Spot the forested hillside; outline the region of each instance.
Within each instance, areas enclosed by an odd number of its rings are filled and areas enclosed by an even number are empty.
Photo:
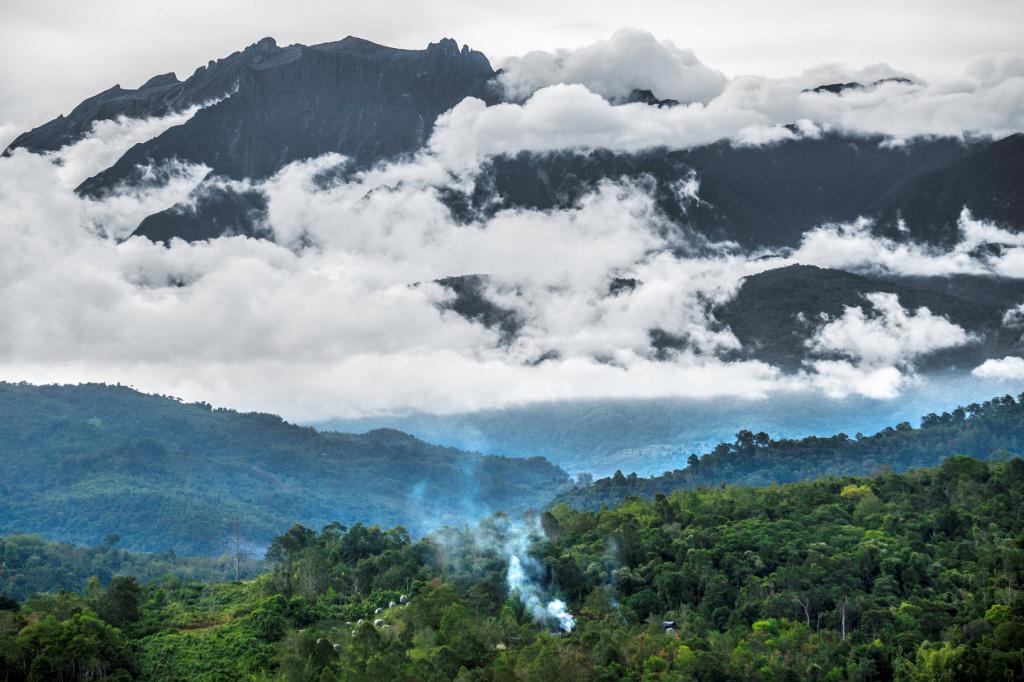
[[[982,460],[1015,457],[1024,453],[1024,395],[1017,398],[1009,395],[938,414],[924,416],[918,429],[905,422],[870,436],[839,434],[829,437],[772,440],[764,432],[739,431],[733,443],[722,443],[704,456],[691,455],[685,468],[646,478],[618,473],[560,495],[557,501],[576,508],[593,510],[617,504],[629,496],[651,497],[679,489],[714,486],[724,484],[757,486],[813,479],[825,475],[868,475],[885,468],[900,471],[936,465],[952,454],[966,454]]]
[[[481,517],[491,511],[523,511],[544,506],[569,481],[566,473],[546,460],[491,457],[430,445],[398,431],[380,430],[363,435],[327,433],[292,425],[273,415],[214,409],[206,404],[184,404],[173,398],[143,394],[126,387],[101,385],[45,386],[0,383],[0,533],[24,532],[80,544],[99,544],[108,533],[119,533],[125,549],[221,554],[238,543],[260,552],[278,532],[296,522],[319,526],[331,521],[403,524],[417,532]]]
[[[11,535],[0,538],[0,594],[19,601],[34,593],[65,591],[81,592],[94,578],[104,585],[116,576],[130,576],[142,582],[158,582],[170,579],[211,582],[223,580],[255,577],[266,568],[263,562],[241,552],[226,553],[218,557],[195,556],[178,556],[171,552],[159,554],[146,554],[131,552],[118,548],[119,536],[112,534],[100,546],[84,547],[46,541],[35,535]]]
[[[0,612],[0,679],[66,680],[86,669],[91,679],[200,680],[270,679],[291,680],[1008,680],[1024,676],[1024,511],[1024,461],[989,463],[955,456],[936,469],[863,478],[834,478],[782,486],[681,491],[649,501],[632,500],[612,510],[579,513],[563,505],[543,514],[535,531],[523,536],[514,521],[500,514],[469,530],[451,530],[414,542],[404,530],[330,525],[320,533],[297,526],[275,540],[267,554],[274,569],[256,580],[218,585],[174,582],[142,587],[126,578],[76,594],[38,596]],[[575,621],[545,616],[559,608],[564,598]]]

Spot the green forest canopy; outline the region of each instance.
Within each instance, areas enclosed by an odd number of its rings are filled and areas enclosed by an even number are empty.
[[[929,414],[922,418],[920,429],[905,422],[885,429],[872,436],[839,434],[832,436],[773,440],[764,432],[739,431],[733,443],[722,443],[704,456],[691,455],[685,468],[646,478],[618,473],[563,493],[556,501],[576,508],[593,510],[617,504],[629,496],[651,497],[676,490],[725,484],[756,486],[815,479],[822,476],[868,475],[885,468],[900,471],[937,465],[953,453],[967,454],[981,460],[1013,457],[1024,453],[1024,395],[1017,398],[1008,395],[978,404],[973,404],[940,414]]]
[[[363,435],[320,432],[290,424],[275,415],[216,409],[205,403],[186,404],[170,397],[143,394],[127,387],[100,385],[58,386],[0,383],[0,533],[37,533],[53,540],[95,545],[111,532],[119,534],[126,549],[221,555],[240,538],[254,551],[262,551],[277,533],[297,521],[318,527],[332,521],[403,525],[420,534],[442,525],[476,519],[493,511],[519,512],[545,505],[570,482],[566,472],[544,459],[494,457],[431,445],[395,430],[377,430]]]
[[[536,622],[505,582],[509,519],[499,514],[472,528],[452,529],[415,541],[405,530],[333,524],[318,532],[297,525],[276,539],[267,555],[273,569],[253,580],[215,584],[169,580],[142,586],[129,577],[88,584],[82,594],[33,595],[23,604],[0,604],[0,675],[9,680],[103,679],[188,680],[692,680],[1006,680],[1024,675],[1024,461],[986,462],[956,455],[934,469],[750,488],[734,487],[678,491],[649,500],[631,498],[613,509],[582,512],[558,505],[540,518],[546,537],[536,537],[529,549],[541,567],[538,583],[545,593],[565,598],[579,625],[572,634],[552,634],[549,624]]]

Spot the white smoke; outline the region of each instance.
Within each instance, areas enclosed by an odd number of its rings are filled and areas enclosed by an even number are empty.
[[[575,617],[568,611],[565,603],[561,599],[553,598],[539,583],[539,578],[544,572],[539,563],[529,552],[534,537],[543,533],[538,523],[532,528],[520,522],[511,522],[508,527],[508,536],[504,550],[508,565],[506,576],[507,586],[510,594],[517,596],[536,622],[547,625],[556,624],[561,631],[569,633],[575,629],[576,623]]]

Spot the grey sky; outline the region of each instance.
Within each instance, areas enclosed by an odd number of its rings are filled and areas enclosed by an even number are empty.
[[[209,60],[222,57],[268,34],[283,44],[324,42],[353,34],[386,44],[413,48],[447,35],[486,53],[495,61],[530,50],[579,46],[610,35],[618,27],[636,27],[694,49],[701,60],[730,74],[788,75],[819,63],[840,61],[859,66],[880,61],[927,78],[958,70],[970,59],[985,52],[1023,51],[1024,3],[1019,0],[907,0],[864,0],[849,2],[735,0],[726,2],[587,0],[491,2],[450,0],[428,6],[421,0],[328,1],[210,0],[95,0],[88,2],[45,0],[1,0],[0,5],[0,120],[30,127],[71,109],[79,101],[116,83],[133,88],[155,74],[173,70],[182,78]]]

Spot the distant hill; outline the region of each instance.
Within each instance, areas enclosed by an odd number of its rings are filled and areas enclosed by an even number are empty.
[[[205,404],[184,404],[172,398],[143,394],[126,387],[100,385],[52,386],[0,383],[0,533],[27,532],[62,541],[95,546],[109,533],[120,534],[125,549],[221,554],[240,539],[250,550],[261,551],[273,536],[297,521],[315,527],[331,522],[405,525],[413,532],[424,532],[446,523],[457,524],[495,510],[512,511],[541,507],[569,481],[566,472],[542,458],[517,459],[487,456],[432,445],[394,430],[378,430],[362,435],[327,433],[292,425],[273,415],[214,409]]]
[[[763,272],[746,278],[735,297],[715,311],[717,319],[728,326],[742,344],[745,355],[791,370],[799,368],[807,353],[806,343],[811,337],[823,314],[833,318],[843,314],[844,307],[871,307],[863,296],[873,292],[896,293],[903,308],[910,310],[924,307],[979,336],[979,341],[925,359],[925,367],[970,369],[988,358],[1020,353],[1020,329],[1007,328],[1002,322],[1005,312],[1024,298],[1024,280],[977,276],[958,276],[919,278],[868,276],[805,265],[794,265]]]
[[[858,476],[874,474],[883,469],[901,471],[937,465],[951,455],[962,454],[983,460],[1019,457],[1024,453],[1024,394],[1016,398],[1009,395],[938,414],[924,416],[919,429],[905,422],[885,429],[872,436],[839,434],[829,437],[772,440],[764,432],[739,431],[733,443],[722,443],[703,456],[692,455],[686,467],[657,476],[646,478],[618,473],[560,495],[556,502],[580,509],[594,510],[617,505],[629,496],[650,497],[678,490],[724,485],[761,486],[810,480],[825,476]]]

